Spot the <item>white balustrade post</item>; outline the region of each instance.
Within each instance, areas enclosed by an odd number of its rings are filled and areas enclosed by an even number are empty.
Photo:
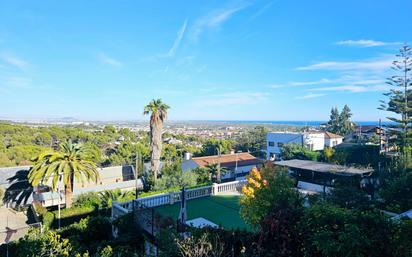
[[[217,195],[218,193],[218,184],[217,183],[213,183],[212,188],[212,195]]]
[[[173,192],[169,192],[169,201],[170,205],[173,205],[175,203],[174,192],[172,191]]]

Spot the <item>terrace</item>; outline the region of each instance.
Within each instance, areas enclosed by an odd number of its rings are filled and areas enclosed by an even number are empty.
[[[244,229],[251,230],[252,228],[246,225],[240,217],[239,210],[239,203],[240,197],[239,192],[245,181],[234,181],[231,182],[189,189],[185,191],[185,195],[187,206],[186,208],[188,221],[195,219],[210,224],[220,226],[225,229]],[[169,218],[175,222],[179,216],[181,197],[181,192],[170,192],[141,198],[126,202],[114,202],[112,208],[112,219],[116,219],[129,213],[134,213],[135,221],[149,234],[154,235],[161,230],[162,218]],[[190,221],[185,224],[190,225]]]

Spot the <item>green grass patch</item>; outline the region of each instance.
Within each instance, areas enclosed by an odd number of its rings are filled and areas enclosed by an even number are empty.
[[[240,204],[239,206],[240,196],[210,196],[187,201],[187,210],[188,220],[192,219],[202,217],[226,229],[245,229],[249,231],[253,229],[243,221],[240,216]],[[180,207],[180,203],[163,206],[156,208],[157,212],[164,216],[168,216],[174,219],[178,218]]]

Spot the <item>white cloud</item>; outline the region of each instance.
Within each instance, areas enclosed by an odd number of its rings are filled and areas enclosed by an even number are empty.
[[[169,50],[167,54],[168,57],[173,57],[175,54],[181,43],[183,37],[185,33],[187,26],[187,19],[186,19],[183,24],[181,28],[179,29],[177,33],[176,38],[172,46]]]
[[[326,95],[327,94],[319,93],[311,93],[301,96],[295,97],[295,99],[303,100],[308,99],[316,98],[321,97]]]
[[[331,80],[324,78],[321,79],[316,81],[312,81],[296,82],[289,82],[288,84],[291,86],[299,86],[314,85],[323,84],[332,82]]]
[[[98,55],[98,59],[101,63],[114,67],[119,68],[123,66],[123,63],[118,60],[115,59],[103,53],[101,53]]]
[[[233,15],[249,6],[248,4],[242,4],[237,6],[229,8],[216,10],[196,20],[191,28],[190,37],[192,40],[197,41],[200,36],[204,30],[209,29],[218,28],[225,22],[230,19]]]
[[[398,42],[387,42],[372,40],[362,39],[360,40],[345,40],[336,42],[337,45],[351,46],[356,47],[374,47],[392,45],[399,45],[402,43]]]
[[[13,66],[22,70],[24,70],[29,67],[29,63],[26,61],[22,59],[11,54],[2,54],[0,57],[3,61],[9,65]]]
[[[391,86],[387,85],[378,85],[368,86],[348,85],[340,85],[342,86],[324,87],[312,89],[310,90],[315,91],[325,91],[344,92],[356,93],[367,92],[387,91],[392,88]]]
[[[392,63],[392,58],[380,58],[382,59],[373,60],[355,61],[347,62],[333,61],[321,62],[310,65],[296,68],[299,70],[326,70],[347,71],[357,71],[361,70],[366,71],[364,70],[373,71],[380,71],[385,70],[391,67]]]

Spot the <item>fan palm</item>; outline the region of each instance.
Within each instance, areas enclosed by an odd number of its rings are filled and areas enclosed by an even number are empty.
[[[132,191],[125,191],[123,192],[119,189],[115,189],[117,190],[110,190],[102,192],[99,194],[101,198],[103,207],[110,208],[112,205],[113,201],[121,202],[123,201],[127,201],[132,199],[135,198],[135,193]]]
[[[162,133],[163,123],[167,116],[167,111],[170,107],[161,101],[161,99],[156,99],[158,100],[153,99],[149,104],[144,107],[144,115],[150,115],[150,140],[151,160],[151,164],[150,166],[153,173],[154,184],[156,182],[158,171],[159,173],[161,151],[162,149]]]
[[[99,178],[99,174],[96,168],[95,163],[91,161],[91,154],[89,149],[80,144],[75,144],[70,141],[68,141],[61,144],[59,152],[47,152],[41,154],[33,160],[35,163],[31,169],[28,176],[29,182],[34,186],[41,184],[50,186],[52,190],[56,190],[60,176],[62,180],[65,188],[65,193],[66,207],[71,207],[74,182],[74,178],[75,180],[84,184],[85,181],[92,181],[97,182]]]
[[[225,174],[230,171],[225,167],[221,167],[219,163],[212,163],[205,166],[205,167],[207,171],[210,175],[212,179],[213,182],[221,183],[221,176]]]

